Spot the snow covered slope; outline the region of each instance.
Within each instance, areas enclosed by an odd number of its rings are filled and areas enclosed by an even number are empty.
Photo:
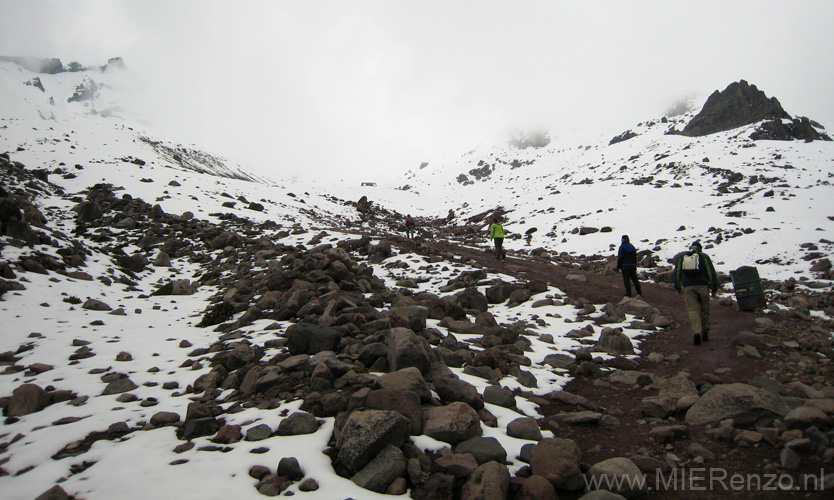
[[[715,260],[725,268],[734,269],[742,265],[756,265],[762,274],[775,279],[807,274],[813,260],[833,255],[831,232],[834,227],[832,204],[834,167],[834,141],[752,141],[749,137],[754,125],[697,138],[665,134],[673,125],[682,128],[693,112],[664,123],[659,120],[644,122],[631,130],[637,136],[611,145],[607,139],[569,146],[554,140],[547,147],[519,149],[509,146],[471,151],[458,157],[440,158],[406,176],[409,189],[421,193],[443,193],[443,210],[453,209],[461,219],[500,207],[507,212],[505,228],[519,236],[533,231],[529,243],[519,240],[515,247],[544,247],[551,253],[565,252],[577,255],[610,254],[624,233],[642,250],[652,250],[662,261],[685,249],[693,240],[701,240]]]
[[[467,219],[491,210],[505,210],[510,250],[524,252],[541,246],[551,254],[610,255],[624,233],[642,250],[651,250],[662,264],[698,239],[721,267],[730,270],[743,265],[756,265],[761,275],[774,279],[807,276],[816,261],[834,255],[831,208],[834,141],[752,141],[753,125],[697,138],[666,134],[672,127],[681,130],[696,112],[639,123],[628,132],[631,138],[609,145],[611,137],[590,137],[582,143],[564,143],[557,137],[544,147],[519,149],[509,145],[478,148],[462,154],[441,154],[404,175],[400,186],[330,184],[328,179],[305,185],[259,166],[242,166],[202,147],[169,143],[130,117],[129,70],[119,65],[49,75],[32,73],[11,62],[0,62],[0,151],[9,151],[17,162],[54,172],[49,178],[73,192],[105,180],[116,170],[127,177],[132,195],[158,201],[165,211],[217,213],[222,207],[256,218],[288,223],[309,219],[326,226],[354,226],[386,232],[396,225],[372,226],[344,202],[356,202],[363,196],[397,214],[410,213],[424,219],[446,218],[452,209],[456,216],[449,224],[483,226],[483,218]],[[204,195],[186,199],[183,191],[170,184],[194,181]],[[252,201],[264,206],[264,210],[246,210]],[[229,197],[244,200],[229,208]]]

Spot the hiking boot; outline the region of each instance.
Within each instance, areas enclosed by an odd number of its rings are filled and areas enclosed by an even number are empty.
[[[709,330],[704,330],[702,334],[702,339],[704,342],[709,341],[709,334],[708,336]]]
[[[694,334],[693,337],[694,345],[701,345],[701,335],[699,334]]]

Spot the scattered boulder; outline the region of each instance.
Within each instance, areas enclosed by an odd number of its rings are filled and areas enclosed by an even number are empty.
[[[44,389],[35,384],[28,383],[18,386],[14,391],[6,409],[6,415],[12,417],[21,416],[40,411],[50,404],[50,396]]]
[[[506,466],[493,461],[491,461],[480,466],[470,475],[462,487],[461,498],[466,500],[497,499],[506,498],[510,483],[510,473]]]
[[[637,498],[647,487],[645,478],[637,465],[628,458],[616,457],[594,464],[585,474],[590,484],[598,485],[598,489],[604,489],[623,496],[627,499]]]
[[[583,489],[585,484],[580,466],[581,454],[579,446],[573,440],[558,438],[545,438],[531,448],[530,465],[533,474],[540,475],[548,479],[555,488],[573,491]]]
[[[346,469],[355,473],[363,468],[384,448],[389,445],[399,447],[409,435],[410,423],[407,418],[396,412],[390,411],[366,410],[352,412],[344,424],[337,438],[338,460]]]
[[[764,390],[747,384],[737,383],[716,385],[708,391],[694,404],[690,407],[686,414],[685,420],[687,424],[696,425],[714,424],[727,419],[733,419],[737,425],[751,425],[783,417],[798,404]]]
[[[453,402],[445,406],[430,408],[425,414],[424,434],[435,439],[452,444],[456,444],[476,436],[480,436],[482,431],[478,414],[471,406],[462,402]]]
[[[634,355],[634,347],[629,337],[617,329],[609,328],[602,328],[599,339],[592,350],[598,352],[605,352],[611,354]]]

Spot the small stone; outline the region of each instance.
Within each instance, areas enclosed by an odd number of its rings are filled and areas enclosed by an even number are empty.
[[[270,469],[268,467],[261,465],[253,465],[249,471],[249,476],[260,481],[262,479],[267,475],[271,473]]]
[[[278,475],[289,477],[292,481],[297,481],[303,478],[304,474],[297,459],[293,457],[284,457],[279,462],[277,470]]]
[[[795,469],[799,467],[801,463],[801,458],[799,454],[795,451],[791,449],[786,447],[781,451],[780,456],[780,463],[783,468],[790,469]]]
[[[762,434],[757,432],[748,430],[744,430],[735,437],[734,442],[740,446],[751,446],[760,442],[763,438]]]
[[[306,492],[317,491],[319,488],[318,483],[314,479],[310,478],[300,483],[298,487],[299,491]]]

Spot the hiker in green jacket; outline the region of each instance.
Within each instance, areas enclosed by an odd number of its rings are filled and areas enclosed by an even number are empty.
[[[498,259],[503,259],[507,256],[503,248],[504,230],[502,225],[497,216],[492,218],[492,222],[489,227],[489,237],[494,240],[495,252]]]

